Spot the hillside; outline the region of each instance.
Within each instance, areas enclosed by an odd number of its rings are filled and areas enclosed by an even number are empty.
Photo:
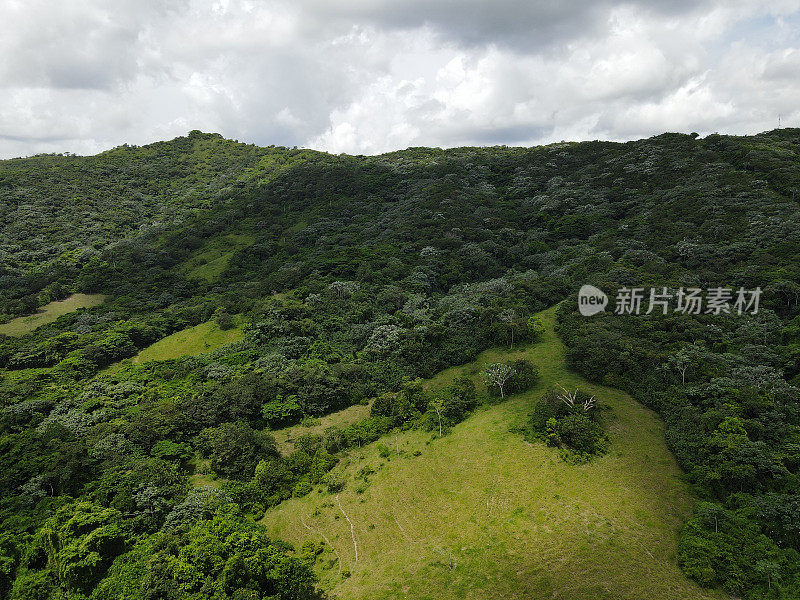
[[[678,530],[691,509],[692,499],[664,442],[662,424],[654,414],[619,391],[589,384],[565,369],[563,346],[553,332],[555,310],[543,314],[547,330],[542,340],[520,350],[494,349],[485,351],[472,363],[441,373],[425,385],[440,388],[462,373],[471,373],[480,385],[478,374],[488,363],[525,357],[541,368],[542,378],[534,389],[478,411],[442,439],[415,430],[385,441],[393,453],[382,459],[375,443],[358,450],[346,464],[346,488],[335,497],[322,492],[288,500],[268,512],[263,521],[274,536],[300,544],[327,539],[336,551],[327,550],[327,558],[340,558],[349,578],[340,577],[337,560],[322,570],[321,579],[342,599],[414,598],[419,599],[476,598],[653,599],[717,598],[723,596],[700,590],[686,580],[675,565]],[[532,405],[550,386],[589,388],[611,411],[611,453],[586,465],[569,465],[560,458],[556,449],[529,443],[509,429],[526,421]],[[375,471],[365,487],[359,474],[368,466]],[[352,521],[358,550],[357,563],[349,525],[343,514]]]
[[[16,599],[303,598],[332,589],[345,598],[408,594],[583,595],[660,598],[727,594],[751,600],[800,597],[800,250],[800,129],[780,129],[752,136],[666,134],[626,143],[565,143],[529,148],[414,148],[377,156],[346,156],[286,148],[249,146],[201,132],[142,147],[125,146],[91,157],[48,155],[0,162],[0,487],[0,594]],[[646,311],[651,289],[674,297],[693,288],[731,292],[726,311]],[[544,394],[550,385],[565,381],[594,391],[611,413]],[[587,282],[609,294],[608,310],[589,318],[579,314],[576,293]],[[642,314],[615,314],[618,289],[642,288]],[[505,375],[519,393],[498,404],[499,385],[488,389],[457,376],[463,372],[474,380]],[[357,565],[352,555],[336,493],[365,547]],[[738,290],[761,290],[759,310],[737,311],[733,298]],[[330,548],[298,542],[320,539],[324,531],[352,576],[341,580]]]

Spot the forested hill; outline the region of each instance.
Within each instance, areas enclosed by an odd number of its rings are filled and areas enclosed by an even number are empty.
[[[324,211],[338,203],[355,214],[365,209],[390,221],[395,217],[411,218],[433,234],[447,234],[453,218],[472,221],[461,237],[467,244],[491,241],[523,253],[512,258],[530,260],[540,241],[548,247],[565,239],[603,241],[595,239],[637,240],[668,260],[667,245],[676,256],[678,237],[704,245],[712,242],[705,234],[734,235],[748,212],[764,211],[763,200],[793,199],[797,189],[797,131],[785,129],[752,137],[710,136],[704,139],[672,134],[625,144],[589,142],[527,149],[515,148],[410,149],[377,157],[349,157],[278,148],[261,148],[225,140],[218,135],[193,132],[187,137],[140,147],[123,146],[95,156],[47,155],[0,162],[0,248],[3,308],[8,315],[29,311],[37,294],[41,303],[62,290],[46,287],[61,277],[73,282],[76,269],[126,240],[151,237],[197,219],[211,220],[244,191],[254,202],[240,204],[236,219],[255,217],[255,212],[269,216],[278,206],[283,213],[319,219],[316,229],[336,222],[336,215]],[[512,214],[525,233],[527,248],[509,230],[509,240],[498,235]],[[481,275],[495,275],[512,264],[499,251],[483,248],[497,263]],[[738,219],[727,219],[722,233],[714,216],[735,202]],[[658,239],[645,240],[648,225],[662,227],[665,221],[672,224]],[[699,265],[715,253],[702,246],[696,259]],[[750,227],[740,231],[762,238],[761,232]],[[269,232],[258,230],[263,238],[275,233],[273,223]],[[762,227],[769,227],[767,212]]]
[[[262,148],[226,140],[217,134],[205,134],[195,131],[184,137],[140,147],[125,145],[94,156],[46,155],[0,161],[0,280],[3,300],[14,298],[23,301],[7,305],[6,312],[12,313],[30,311],[37,301],[41,303],[65,293],[64,288],[51,286],[58,278],[73,281],[76,268],[124,240],[149,235],[176,227],[205,210],[221,207],[246,180],[265,177],[295,156],[309,154],[278,148]]]
[[[250,255],[269,247],[270,269],[287,258],[279,244],[291,255],[308,250],[313,237],[315,254],[338,253],[337,238],[345,232],[359,237],[345,244],[348,253],[373,251],[402,240],[400,251],[409,258],[428,244],[454,258],[458,275],[430,283],[441,291],[462,278],[466,264],[471,280],[497,276],[509,268],[556,271],[566,248],[590,242],[594,252],[606,252],[613,262],[625,257],[633,268],[646,261],[670,261],[683,271],[728,270],[754,251],[773,249],[777,261],[785,250],[779,246],[796,228],[792,203],[800,186],[797,169],[798,130],[784,129],[751,137],[711,136],[701,139],[676,133],[624,144],[600,142],[561,144],[528,149],[500,147],[444,150],[417,148],[375,157],[335,156],[309,151],[254,147],[194,131],[187,137],[140,147],[125,146],[91,157],[52,155],[0,161],[0,316],[22,314],[79,286],[87,290],[91,283],[80,284],[82,272],[88,278],[120,246],[165,250],[173,254],[195,250],[204,235],[224,230],[232,223],[256,237]],[[341,256],[342,266],[325,268],[320,275],[348,275],[347,257]],[[171,232],[184,239],[182,247],[163,243]],[[419,256],[405,266],[421,266]],[[363,272],[375,265],[361,263]]]
[[[529,148],[413,148],[370,158],[247,145],[200,132],[143,147],[124,146],[92,157],[51,155],[0,161],[0,324],[75,293],[105,295],[105,302],[16,336],[0,336],[0,490],[0,591],[16,598],[94,597],[305,597],[313,582],[314,549],[292,552],[251,523],[267,509],[316,485],[337,489],[334,467],[348,449],[398,428],[431,421],[434,409],[413,380],[474,359],[485,348],[536,338],[528,317],[559,302],[559,330],[571,366],[589,379],[626,390],[666,419],[668,443],[702,501],[683,531],[678,560],[687,577],[747,598],[796,598],[800,593],[800,390],[800,247],[800,129],[781,129],[752,136],[666,134],[630,143],[588,142]],[[585,282],[613,295],[619,286],[763,289],[759,314],[577,315],[575,295]],[[376,398],[385,398],[364,422],[285,455],[278,452],[268,431]],[[192,539],[215,539],[214,559],[200,560]],[[209,469],[226,483],[218,489],[193,486]],[[269,557],[271,571],[257,568],[251,557]],[[174,349],[176,338],[198,350]],[[250,535],[245,557],[239,535]],[[454,410],[451,425],[467,413]]]

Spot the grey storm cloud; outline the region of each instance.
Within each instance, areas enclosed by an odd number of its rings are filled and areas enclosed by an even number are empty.
[[[601,34],[608,29],[608,15],[621,3],[605,0],[574,0],[569,2],[554,0],[495,0],[488,2],[484,0],[388,0],[331,2],[319,0],[309,4],[317,14],[324,14],[329,21],[347,19],[391,29],[411,29],[428,26],[445,39],[467,46],[478,46],[492,44],[528,52],[563,46],[576,40]],[[672,17],[694,11],[700,11],[709,3],[686,0],[667,1],[659,0],[626,2],[626,5],[638,8],[655,18]]]
[[[569,139],[628,139],[672,131],[750,133],[774,127],[779,113],[785,125],[800,125],[800,0],[598,1],[358,0],[141,0],[99,1],[0,0],[0,157],[64,151],[91,153],[122,143],[144,143],[200,129],[259,144],[301,145],[335,152],[376,153],[414,145],[533,144]]]

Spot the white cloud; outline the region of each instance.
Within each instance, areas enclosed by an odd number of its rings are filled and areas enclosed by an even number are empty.
[[[774,127],[780,112],[784,125],[800,126],[796,99],[800,96],[800,0],[711,2],[685,0],[677,2],[597,0],[575,3],[462,0],[317,0],[253,2],[244,0],[127,0],[113,3],[91,0],[54,3],[41,0],[0,0],[3,17],[0,27],[0,157],[47,151],[90,153],[125,142],[140,144],[200,129],[259,144],[303,145],[335,152],[374,153],[415,145],[529,144],[568,139],[629,139],[669,130],[750,133]]]

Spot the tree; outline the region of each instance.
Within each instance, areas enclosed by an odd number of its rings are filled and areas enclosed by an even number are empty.
[[[284,425],[299,420],[303,412],[297,395],[290,395],[285,398],[278,394],[275,398],[262,405],[262,416],[267,423],[272,427]]]
[[[501,398],[504,398],[504,388],[507,381],[515,374],[515,370],[507,364],[501,363],[493,363],[484,370],[484,379],[487,386],[494,386],[498,388],[500,392]]]
[[[18,565],[20,557],[20,549],[17,542],[11,534],[3,532],[0,536],[0,593],[4,598],[8,593],[9,589],[14,579],[14,574]]]
[[[438,420],[439,436],[442,437],[442,413],[444,409],[444,400],[440,397],[436,397],[431,401],[430,406],[437,414]]]
[[[269,538],[263,526],[245,518],[234,504],[223,503],[210,515],[192,523],[187,527],[163,533],[140,541],[126,557],[125,561],[115,565],[98,587],[94,596],[99,600],[136,600],[140,598],[273,598],[277,600],[291,600],[314,597],[315,577],[307,557],[295,555],[290,545]]]
[[[529,336],[531,340],[536,340],[540,338],[545,332],[545,328],[542,322],[540,317],[536,316],[530,316],[528,319],[526,324]]]
[[[192,456],[192,450],[190,445],[185,443],[177,443],[170,440],[161,440],[155,444],[151,450],[151,455],[165,460],[177,462],[183,466]]]
[[[581,394],[580,390],[577,387],[574,392],[570,392],[562,386],[558,386],[563,390],[558,395],[559,399],[571,410],[578,408],[583,410],[584,412],[588,412],[595,407],[595,395]]]
[[[696,355],[694,348],[691,346],[686,346],[669,357],[666,364],[668,368],[678,372],[681,377],[681,383],[685,385],[686,381],[686,373],[688,369],[694,362]]]
[[[94,585],[102,576],[115,557],[124,551],[126,544],[126,535],[123,527],[122,516],[118,511],[101,507],[88,502],[77,502],[63,507],[43,525],[37,536],[46,553],[49,567],[62,587],[66,589],[85,593],[91,590]]]
[[[474,382],[466,376],[462,376],[457,378],[449,385],[443,398],[443,413],[446,419],[452,424],[458,423],[464,419],[469,412],[475,408],[477,401],[477,395]]]
[[[507,330],[509,334],[510,349],[513,349],[515,336],[515,333],[519,331],[524,331],[526,325],[522,320],[517,312],[513,309],[506,309],[498,315],[499,320]]]
[[[327,289],[335,295],[337,299],[341,300],[349,297],[359,289],[359,286],[357,282],[349,281],[335,281],[329,284]]]
[[[513,378],[509,379],[507,392],[512,393],[518,393],[526,391],[532,388],[539,379],[539,371],[537,367],[529,361],[525,359],[519,359],[509,363],[514,372]]]
[[[252,477],[254,470],[260,459],[279,456],[274,440],[269,434],[254,430],[244,422],[225,423],[216,428],[206,429],[201,432],[198,439],[201,451],[211,459],[211,466],[214,471],[222,475],[236,479],[244,479]]]
[[[233,318],[226,310],[221,309],[217,311],[215,317],[218,325],[221,330],[229,330],[234,327],[234,323]]]

